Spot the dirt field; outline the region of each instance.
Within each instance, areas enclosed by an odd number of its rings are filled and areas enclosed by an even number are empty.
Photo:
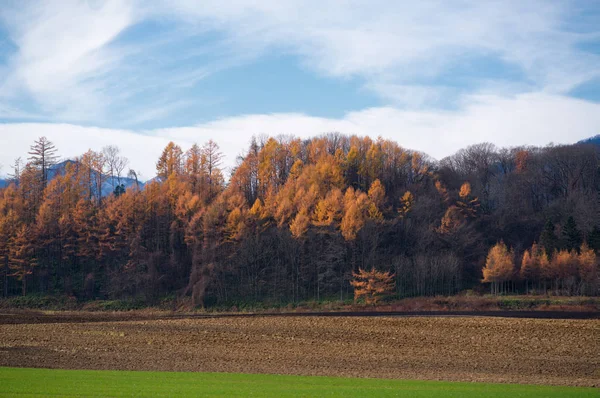
[[[138,320],[132,321],[83,322],[79,317],[76,323],[23,323],[15,322],[0,324],[0,366],[45,367],[56,368],[190,371],[264,373],[473,381],[600,386],[600,320],[517,319],[476,317],[416,317],[404,318],[382,317],[225,317],[215,318]]]

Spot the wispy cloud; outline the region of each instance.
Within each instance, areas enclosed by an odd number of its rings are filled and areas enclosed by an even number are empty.
[[[388,97],[395,86],[402,97],[406,87],[424,86],[428,90],[439,85],[436,80],[444,73],[470,67],[474,57],[485,57],[517,66],[534,89],[558,93],[565,92],[584,81],[600,74],[600,55],[582,51],[578,44],[598,36],[599,26],[579,32],[568,29],[568,24],[581,7],[595,8],[587,2],[554,1],[504,1],[500,2],[454,1],[391,2],[387,1],[277,1],[234,1],[230,2],[208,1],[198,8],[195,1],[177,0],[173,10],[191,23],[206,24],[227,33],[241,51],[253,52],[276,48],[299,54],[306,65],[319,73],[334,77],[360,76],[368,81],[368,86]],[[478,77],[482,82],[495,78],[484,73]],[[417,95],[417,103],[423,96]]]
[[[56,119],[87,120],[103,115],[104,105],[109,101],[103,93],[110,82],[110,72],[119,66],[123,55],[108,45],[134,21],[132,3],[112,0],[95,4],[75,1],[61,2],[27,2],[26,7],[16,3],[3,8],[1,16],[18,51],[7,61],[10,69],[2,84],[3,100],[29,95],[38,103],[40,112]]]
[[[599,24],[586,23],[585,14],[598,15],[600,6],[584,1],[507,0],[498,2],[429,0],[420,2],[376,0],[262,1],[241,0],[217,1],[174,0],[170,1],[110,0],[102,2],[68,0],[59,2],[13,1],[2,7],[0,18],[16,50],[10,55],[0,78],[0,103],[15,113],[36,113],[48,120],[105,123],[113,118],[115,110],[134,109],[139,98],[189,100],[187,90],[218,71],[251,61],[269,52],[282,52],[296,55],[307,68],[318,74],[334,78],[358,77],[364,81],[364,87],[379,94],[383,101],[393,106],[424,109],[464,101],[463,97],[493,87],[511,94],[540,91],[557,94],[566,93],[578,85],[600,75],[600,54],[584,50],[582,43],[598,42],[600,34]],[[481,60],[512,66],[522,74],[518,80],[502,78]],[[24,110],[15,105],[23,102],[36,104]],[[167,111],[155,114],[157,118],[168,119]],[[477,77],[469,77],[474,70],[478,70]]]

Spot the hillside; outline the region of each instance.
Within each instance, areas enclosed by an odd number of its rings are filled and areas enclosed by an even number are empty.
[[[107,195],[109,183],[95,173],[96,152],[87,152],[79,163],[63,163],[50,170],[50,180],[45,188],[35,167],[24,170],[19,186],[0,190],[0,249],[9,256],[10,274],[1,282],[6,295],[55,292],[81,299],[130,299],[151,305],[166,297],[206,306],[268,305],[327,300],[350,300],[365,286],[380,286],[379,294],[364,290],[362,297],[368,304],[391,297],[450,295],[466,290],[577,295],[598,295],[597,254],[600,249],[599,152],[589,145],[500,148],[486,142],[465,148],[438,162],[389,140],[329,134],[310,139],[274,138],[253,141],[226,182],[219,167],[222,154],[214,141],[184,149],[169,142],[157,162],[157,176],[141,190],[129,189],[119,196]]]
[[[593,144],[599,146],[600,146],[600,134],[599,133],[598,135],[579,141],[579,143],[586,143]]]

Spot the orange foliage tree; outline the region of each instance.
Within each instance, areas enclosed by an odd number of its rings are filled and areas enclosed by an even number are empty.
[[[487,259],[484,277],[496,294],[515,276],[512,252],[501,243],[487,253],[486,237],[502,238],[518,247],[530,244],[540,231],[533,230],[549,214],[569,214],[559,210],[564,196],[593,204],[597,183],[597,153],[586,146],[497,151],[490,145],[474,146],[438,162],[386,140],[330,133],[311,139],[297,139],[287,136],[254,138],[246,152],[240,156],[228,177],[220,167],[224,157],[215,141],[184,150],[174,143],[167,144],[156,165],[158,177],[142,185],[132,169],[130,180],[119,179],[126,164],[114,146],[97,153],[91,150],[74,160],[56,164],[54,145],[42,138],[33,146],[28,165],[17,161],[7,185],[0,189],[0,291],[4,297],[17,293],[65,294],[83,298],[142,298],[150,302],[177,292],[177,301],[190,293],[197,304],[208,293],[212,302],[224,303],[247,299],[305,300],[352,295],[348,279],[365,264],[394,264],[398,291],[418,295],[449,294],[470,286],[482,270],[475,266]],[[574,207],[573,218],[586,221],[586,231],[563,227],[562,239],[577,243],[566,245],[555,234],[551,222],[536,244],[524,253],[519,272],[526,286],[550,282],[554,291],[570,294],[598,294],[598,263],[595,252],[583,246],[578,255],[574,250],[585,236],[594,250],[600,247],[591,227],[599,225],[594,208]],[[358,296],[376,302],[376,270],[371,279],[355,278]],[[573,252],[551,252],[568,246]]]
[[[380,299],[393,294],[395,287],[394,279],[395,275],[390,272],[377,271],[374,267],[369,271],[360,268],[358,273],[353,273],[353,278],[350,282],[354,289],[354,300],[356,301],[364,297],[365,303],[370,304],[376,304]]]
[[[598,293],[598,260],[594,251],[585,242],[581,247],[578,259],[579,273],[580,282],[581,282],[579,294],[588,294],[593,295]]]
[[[562,250],[555,253],[550,263],[551,275],[554,280],[554,289],[556,293],[567,294],[572,294],[575,288],[578,275],[578,257],[575,251]]]
[[[543,246],[534,243],[530,250],[526,250],[523,255],[520,272],[520,276],[525,282],[527,292],[529,289],[529,284],[539,283],[541,279],[543,271],[548,268],[549,260],[547,255]]]
[[[500,241],[489,250],[485,266],[483,269],[484,283],[491,283],[491,294],[497,294],[504,290],[504,284],[513,276],[514,268],[514,253],[505,245],[503,241]]]

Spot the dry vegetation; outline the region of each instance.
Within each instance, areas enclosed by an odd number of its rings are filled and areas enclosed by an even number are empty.
[[[204,319],[161,319],[117,322],[1,324],[0,329],[0,366],[46,367],[55,368],[201,371],[292,374],[501,382],[594,386],[600,386],[600,320],[561,320],[449,317],[445,318],[291,317],[206,318]]]

